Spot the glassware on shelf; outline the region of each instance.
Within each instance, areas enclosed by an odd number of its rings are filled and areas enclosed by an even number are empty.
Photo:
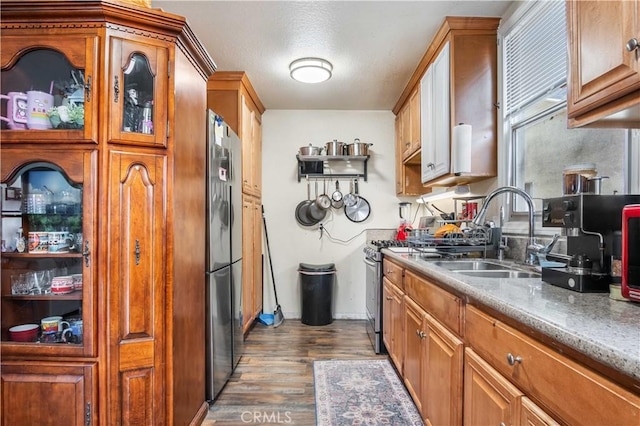
[[[16,248],[17,252],[22,253],[26,252],[26,242],[23,233],[23,228],[19,228],[16,239]]]

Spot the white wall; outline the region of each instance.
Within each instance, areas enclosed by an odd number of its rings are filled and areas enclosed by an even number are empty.
[[[390,111],[268,110],[263,114],[263,147],[262,194],[278,298],[285,318],[299,318],[301,313],[300,287],[297,269],[300,262],[314,264],[335,263],[337,271],[334,292],[334,318],[365,318],[365,269],[362,250],[365,243],[365,230],[372,228],[395,228],[399,224],[398,211],[398,198],[395,194],[394,114]],[[370,148],[371,157],[368,162],[368,181],[360,180],[359,193],[371,204],[371,213],[368,219],[360,223],[351,222],[341,210],[332,210],[323,223],[332,238],[346,242],[332,241],[326,233],[321,237],[318,226],[307,228],[299,225],[295,219],[295,208],[307,195],[306,183],[297,181],[297,155],[299,147],[308,145],[321,146],[335,139],[349,144],[355,138],[374,145]],[[264,284],[264,313],[272,313],[275,306],[267,253],[265,247]],[[340,180],[342,193],[349,192],[348,180]],[[329,188],[335,190],[335,178]],[[312,198],[315,191],[312,183]]]

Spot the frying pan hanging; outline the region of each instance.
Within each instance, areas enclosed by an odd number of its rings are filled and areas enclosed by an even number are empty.
[[[303,226],[313,226],[318,222],[314,222],[309,219],[307,213],[309,207],[312,202],[310,195],[310,188],[308,178],[307,179],[307,199],[300,202],[297,206],[295,210],[295,216],[298,223]]]
[[[369,216],[371,212],[370,203],[369,205],[368,201],[358,194],[358,183],[356,179],[355,184],[355,193],[357,201],[354,205],[350,206],[345,205],[344,209],[345,213],[348,219],[356,223],[365,221]]]
[[[347,206],[351,207],[356,205],[357,201],[357,196],[354,192],[353,185],[353,180],[351,180],[350,183],[350,192],[344,195],[343,198],[343,202],[345,206]]]
[[[319,205],[317,200],[318,198],[318,184],[316,180],[315,184],[315,188],[316,200],[311,202],[307,210],[307,217],[312,224],[316,224],[322,220],[323,220],[326,214],[326,210]]]

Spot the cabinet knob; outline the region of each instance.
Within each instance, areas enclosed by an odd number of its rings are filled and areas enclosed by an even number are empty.
[[[519,356],[514,356],[513,354],[509,353],[507,355],[507,361],[510,366],[514,366],[517,363],[522,363],[522,358]]]
[[[431,162],[426,165],[430,170],[434,170],[435,168],[435,164]]]
[[[639,48],[640,47],[640,43],[637,38],[631,38],[626,44],[626,49],[630,52],[631,52]]]
[[[426,334],[421,330],[416,330],[416,334],[420,339],[424,339],[426,336]]]

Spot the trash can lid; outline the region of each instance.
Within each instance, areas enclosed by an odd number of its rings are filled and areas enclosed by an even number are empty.
[[[299,266],[299,271],[316,272],[331,272],[335,271],[335,264],[333,263],[326,264],[316,265],[305,263],[300,263]]]

